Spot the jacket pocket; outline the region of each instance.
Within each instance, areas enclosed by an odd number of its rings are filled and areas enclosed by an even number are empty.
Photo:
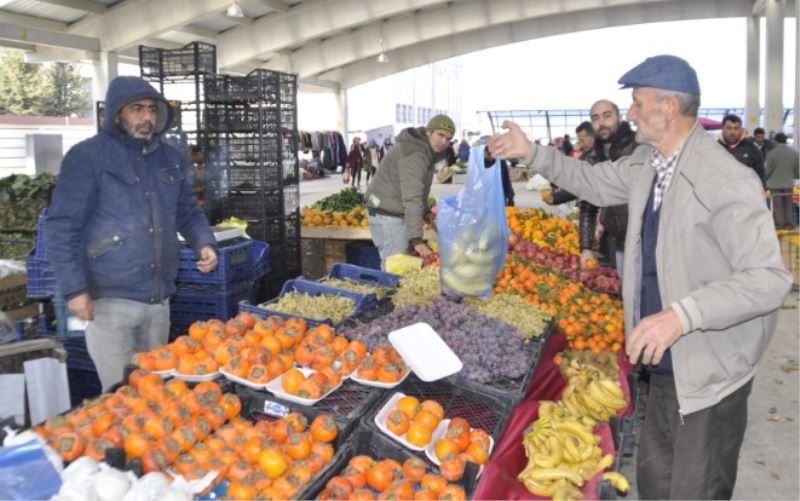
[[[113,233],[99,239],[87,246],[86,254],[89,259],[94,259],[99,258],[121,247],[123,243],[123,240],[121,235],[117,233]]]

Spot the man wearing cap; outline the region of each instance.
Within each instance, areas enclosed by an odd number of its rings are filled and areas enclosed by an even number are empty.
[[[650,374],[650,389],[638,455],[637,482],[642,499],[730,499],[735,483],[738,457],[747,422],[747,400],[756,368],[776,327],[777,312],[792,283],[783,265],[771,216],[764,203],[761,184],[754,171],[736,162],[697,123],[700,91],[696,73],[686,61],[674,56],[663,55],[649,58],[625,74],[618,83],[634,91],[627,118],[637,126],[636,139],[641,144],[633,154],[615,161],[598,163],[590,169],[550,148],[533,145],[515,123],[505,122],[509,132],[494,136],[489,145],[498,156],[524,158],[531,169],[597,206],[628,203],[629,219],[626,238],[623,292],[626,327],[626,352],[631,362],[640,362]]]
[[[434,164],[441,160],[455,132],[455,124],[447,115],[435,115],[425,127],[403,129],[398,136],[394,145],[386,154],[380,163],[377,173],[367,188],[366,199],[371,236],[380,253],[382,269],[385,269],[386,260],[389,256],[414,250],[424,257],[432,252],[423,239],[423,222],[432,218],[428,200],[434,175]]]

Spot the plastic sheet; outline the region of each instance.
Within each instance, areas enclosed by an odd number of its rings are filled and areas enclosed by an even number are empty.
[[[58,492],[62,482],[59,474],[47,458],[41,443],[37,440],[32,440],[20,445],[3,449],[0,453],[0,499],[48,499]]]

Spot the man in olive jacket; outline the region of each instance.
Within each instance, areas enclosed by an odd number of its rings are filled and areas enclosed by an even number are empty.
[[[382,269],[385,269],[386,259],[391,255],[408,252],[410,247],[424,257],[433,253],[423,240],[423,222],[432,218],[428,200],[434,175],[434,164],[444,157],[444,152],[455,132],[453,120],[444,115],[437,115],[430,120],[426,127],[404,129],[398,136],[395,144],[382,159],[377,172],[366,191],[368,217],[372,238],[379,251]]]
[[[498,156],[520,158],[536,172],[599,207],[627,203],[629,215],[626,239],[623,290],[626,331],[626,352],[631,362],[641,362],[650,373],[650,387],[637,462],[637,482],[641,499],[730,499],[735,483],[739,453],[747,423],[747,400],[756,368],[775,329],[778,311],[792,283],[781,259],[777,237],[757,174],[739,163],[704,132],[697,122],[700,90],[695,71],[681,58],[663,55],[649,58],[625,74],[618,83],[634,92],[627,118],[637,125],[636,141],[642,143],[631,156],[585,168],[580,161],[565,157],[553,149],[531,144],[516,123],[503,124],[511,132],[493,137],[489,144]]]

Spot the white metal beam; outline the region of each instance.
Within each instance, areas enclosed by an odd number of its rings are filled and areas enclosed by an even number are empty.
[[[52,31],[58,31],[62,32],[67,30],[67,24],[62,22],[31,16],[4,11],[0,11],[0,22],[29,27],[39,28]]]
[[[33,63],[63,62],[70,61],[96,61],[100,55],[96,52],[90,52],[81,50],[53,47],[37,46],[34,52],[26,53],[25,58],[26,62]]]
[[[261,4],[262,3],[271,8],[279,12],[283,13],[288,12],[290,6],[282,0],[261,0]]]
[[[338,0],[334,2],[327,0],[307,0],[280,16],[265,16],[259,19],[250,27],[232,29],[221,36],[217,45],[218,67],[223,68],[240,64],[244,61],[285,48],[299,45],[307,41],[327,37],[333,32],[344,30],[379,19],[385,19],[408,12],[443,4],[448,0]]]
[[[189,34],[203,38],[215,40],[219,36],[219,32],[213,30],[192,25],[186,25],[173,29],[176,31]]]
[[[83,36],[54,32],[32,27],[28,28],[6,23],[0,23],[0,38],[3,38],[21,42],[38,44],[50,46],[70,48],[88,51],[100,51],[100,44],[97,39]]]
[[[38,0],[41,2],[74,9],[99,14],[104,14],[107,10],[107,6],[99,3],[86,0]]]
[[[751,13],[754,16],[760,16],[764,14],[765,8],[765,0],[753,0],[753,5]]]
[[[23,43],[0,39],[0,46],[5,48],[14,49],[25,51],[31,53],[36,50],[36,46],[33,44]]]
[[[120,50],[141,43],[141,41],[194,22],[212,13],[224,11],[230,4],[232,0],[143,0],[133,1],[129,0],[119,4],[100,16],[88,16],[70,26],[68,32],[98,38],[101,42],[103,50]]]
[[[254,22],[254,18],[246,16],[241,17],[237,17],[225,16],[228,20],[244,26],[252,26]]]
[[[387,53],[389,60],[383,64],[376,64],[372,56],[334,70],[320,74],[319,79],[340,80],[343,88],[350,88],[384,76],[445,59],[485,49],[513,43],[578,31],[654,22],[727,17],[742,17],[749,14],[752,0],[667,0],[647,5],[631,5],[563,13],[550,16],[539,17],[441,37]]]

